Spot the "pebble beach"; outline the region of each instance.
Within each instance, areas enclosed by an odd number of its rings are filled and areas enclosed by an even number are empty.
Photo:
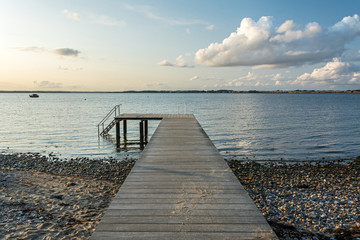
[[[50,156],[42,156],[38,154],[28,153],[24,154],[0,154],[0,239],[88,239],[101,219],[102,215],[130,171],[135,162],[134,160],[120,161],[113,159],[90,160],[85,158],[65,160],[55,159]],[[268,162],[262,163],[238,161],[227,161],[231,168],[280,239],[360,239],[360,175],[360,158],[356,160],[344,161],[314,162],[281,164],[277,162]]]
[[[360,239],[360,159],[358,156],[357,160],[351,161],[335,161],[291,163],[267,162],[261,164],[254,162],[230,161],[227,163],[233,171],[272,227],[280,239]]]

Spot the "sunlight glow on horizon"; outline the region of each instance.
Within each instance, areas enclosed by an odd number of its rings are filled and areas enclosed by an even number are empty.
[[[274,3],[262,0],[249,2],[231,1],[220,11],[218,2],[209,2],[202,0],[194,2],[143,1],[139,0],[128,2],[108,1],[106,5],[93,1],[86,2],[82,1],[74,2],[67,0],[59,2],[30,2],[22,0],[0,2],[3,12],[0,16],[0,30],[2,34],[0,41],[0,90],[20,90],[89,91],[164,90],[207,90],[211,89],[252,90],[337,89],[337,90],[360,89],[360,12],[353,12],[360,7],[360,2],[351,0],[344,4],[337,1],[329,1],[322,11],[307,8],[307,4],[321,5],[321,3],[286,1],[281,0]],[[299,11],[304,11],[303,17],[299,15]],[[332,10],[335,14],[328,14]]]

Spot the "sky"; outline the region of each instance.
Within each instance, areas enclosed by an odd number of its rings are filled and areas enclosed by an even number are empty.
[[[95,91],[162,90],[217,90],[221,89],[238,90],[351,90],[360,89],[360,0],[271,0],[227,0],[223,1],[207,0],[185,0],[179,1],[157,0],[105,0],[51,0],[0,0],[0,90]]]

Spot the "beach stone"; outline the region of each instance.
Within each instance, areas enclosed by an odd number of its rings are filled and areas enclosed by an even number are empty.
[[[61,200],[63,200],[63,195],[55,195],[51,196],[51,198]]]
[[[104,210],[115,194],[135,163],[135,160],[121,161],[114,159],[106,159],[92,160],[85,158],[81,158],[66,160],[51,156],[47,157],[37,153],[19,153],[9,155],[0,153],[0,185],[5,190],[1,192],[0,202],[2,209],[0,216],[0,236],[11,238],[25,239],[36,234],[49,238],[57,239],[78,237],[80,239],[88,238],[95,226],[100,220]],[[229,165],[279,237],[283,239],[340,239],[344,236],[349,236],[353,239],[359,238],[360,214],[359,204],[360,200],[360,157],[353,161],[341,161],[288,164],[274,162],[261,164],[256,162],[228,161]],[[43,188],[44,183],[54,184],[52,188]],[[29,228],[33,230],[22,235],[19,232]],[[53,174],[44,176],[36,171],[40,171]],[[47,179],[43,184],[36,182],[42,178]],[[38,225],[41,231],[36,233]],[[94,187],[92,192],[87,189]]]
[[[360,213],[358,193],[360,184],[359,167],[358,159],[355,161],[337,161],[295,164],[282,164],[266,163],[260,164],[256,162],[232,161],[227,161],[230,167],[238,178],[263,214],[269,222],[273,223],[274,227],[272,226],[277,235],[282,239],[293,239],[297,237],[300,239],[306,239],[307,235],[312,240],[315,236],[321,239],[343,239],[339,232],[334,231],[341,228],[352,238],[357,234],[353,227],[359,220]],[[297,230],[291,230],[294,233],[289,233],[288,225]],[[295,231],[299,232],[294,235]]]

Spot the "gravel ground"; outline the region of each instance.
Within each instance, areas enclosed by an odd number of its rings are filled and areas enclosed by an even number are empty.
[[[0,168],[23,170],[27,171],[30,170],[55,174],[69,175],[73,176],[86,177],[103,180],[108,180],[117,183],[121,183],[123,182],[135,163],[135,160],[130,160],[126,159],[123,161],[119,161],[111,158],[105,159],[91,160],[87,158],[79,158],[64,160],[40,155],[39,153],[17,153],[15,154],[0,154]]]
[[[0,154],[0,238],[11,239],[88,239],[100,220],[104,211],[114,196],[134,164],[135,160],[119,161],[112,159],[91,160],[84,158],[72,159],[65,161],[35,154]],[[280,239],[360,239],[360,158],[353,161],[339,161],[293,164],[281,164],[274,162],[261,164],[253,162],[233,161],[227,162],[272,227]]]
[[[360,239],[360,157],[356,160],[352,161],[341,161],[321,162],[290,164],[281,164],[269,163],[261,164],[253,162],[233,161],[227,162],[233,171],[275,231],[278,236],[282,239]]]

